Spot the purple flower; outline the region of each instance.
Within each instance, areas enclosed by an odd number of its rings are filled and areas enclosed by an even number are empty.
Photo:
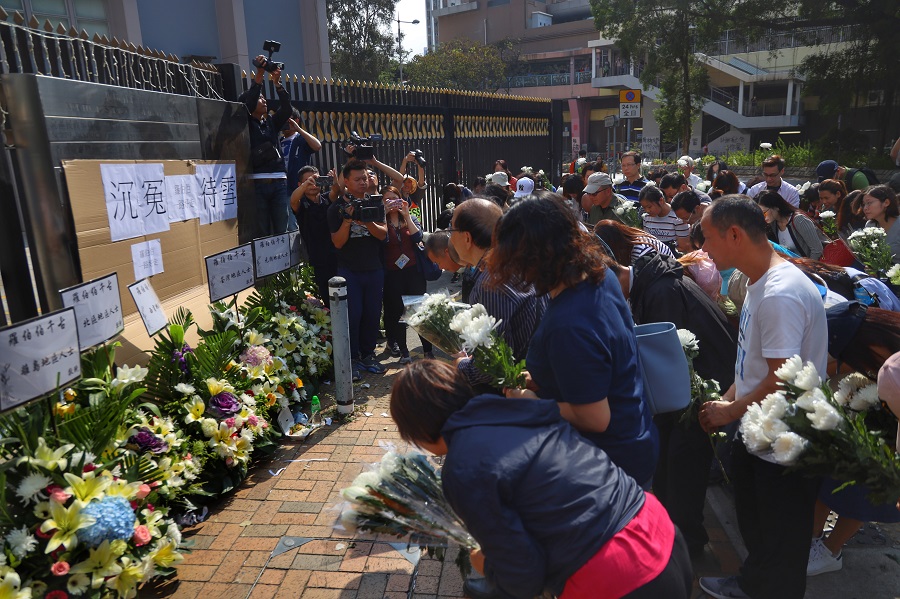
[[[188,374],[190,373],[188,364],[186,358],[186,354],[190,353],[193,354],[192,348],[186,343],[184,343],[182,348],[174,351],[171,362],[177,364],[184,374]]]
[[[163,440],[158,437],[147,428],[142,428],[129,438],[128,443],[132,445],[136,445],[140,451],[158,454],[167,452],[169,448],[168,444]]]
[[[209,402],[209,407],[212,413],[220,418],[226,418],[232,416],[240,411],[241,405],[237,398],[231,393],[224,391],[211,398]]]

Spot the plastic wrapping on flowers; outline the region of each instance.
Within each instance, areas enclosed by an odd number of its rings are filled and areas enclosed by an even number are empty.
[[[456,315],[469,309],[469,305],[454,301],[447,292],[443,291],[438,293],[415,296],[404,296],[404,320],[415,332],[449,355],[458,354],[463,348],[463,341],[458,334],[450,328],[450,324]]]

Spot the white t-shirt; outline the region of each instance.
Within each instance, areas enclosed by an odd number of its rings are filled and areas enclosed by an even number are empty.
[[[756,389],[769,373],[767,358],[782,358],[786,360],[796,354],[805,361],[812,361],[821,376],[826,377],[828,336],[827,322],[822,298],[815,286],[799,269],[788,261],[772,268],[757,281],[748,287],[740,318],[737,358],[735,369],[736,399],[740,399]]]
[[[790,250],[794,252],[798,252],[794,242],[790,234],[789,230],[787,227],[783,230],[777,227],[777,242],[781,245]]]
[[[702,180],[699,176],[694,173],[692,173],[686,177],[688,185],[694,188],[702,182]]]
[[[690,230],[690,226],[685,223],[676,215],[674,210],[670,210],[666,216],[658,217],[652,217],[648,214],[643,214],[643,226],[644,230],[663,242],[677,241],[677,238],[684,238],[689,236]]]
[[[799,207],[799,193],[796,187],[782,180],[780,187],[776,189],[769,190],[765,181],[759,183],[753,186],[747,193],[751,198],[756,199],[758,195],[765,191],[774,191],[790,204],[795,207]]]

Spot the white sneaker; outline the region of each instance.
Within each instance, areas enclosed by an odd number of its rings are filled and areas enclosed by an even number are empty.
[[[815,576],[824,573],[836,571],[842,569],[842,552],[835,557],[827,547],[826,547],[821,538],[813,539],[811,544],[808,564],[807,569],[807,576]]]

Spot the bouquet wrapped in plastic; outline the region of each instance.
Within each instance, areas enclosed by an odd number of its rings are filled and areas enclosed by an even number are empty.
[[[469,308],[467,304],[454,301],[445,292],[421,296],[404,296],[404,303],[406,308],[405,321],[419,335],[430,342],[448,355],[453,355],[462,351],[462,341],[457,333],[450,328],[450,323],[457,314]]]

